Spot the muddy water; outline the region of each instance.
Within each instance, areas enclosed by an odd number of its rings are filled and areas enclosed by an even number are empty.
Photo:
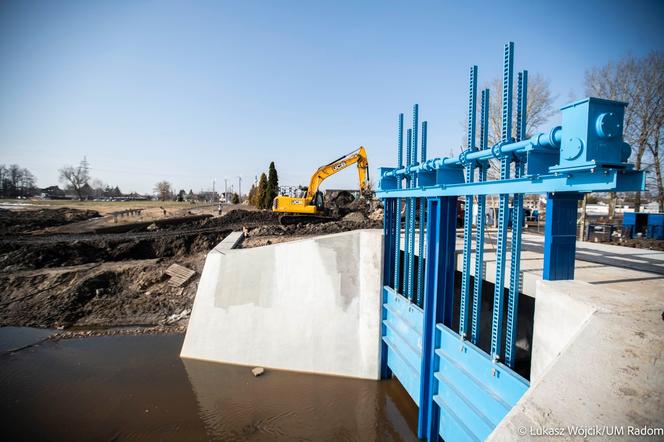
[[[415,440],[416,407],[396,380],[376,382],[269,370],[261,377],[253,378],[249,368],[179,359],[178,355],[184,337],[180,335],[145,335],[90,338],[43,342],[15,353],[3,353],[0,357],[0,431],[4,440],[225,440],[233,441],[318,440]]]

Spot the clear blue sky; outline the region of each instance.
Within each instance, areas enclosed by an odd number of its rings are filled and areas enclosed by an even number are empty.
[[[166,179],[179,188],[199,190],[241,175],[245,186],[274,159],[283,184],[304,184],[316,167],[362,144],[367,148],[372,169],[395,164],[396,115],[404,111],[409,122],[411,105],[419,102],[422,116],[430,122],[430,156],[446,155],[461,144],[469,65],[478,63],[480,83],[500,75],[503,44],[510,40],[516,43],[516,67],[547,76],[558,105],[583,94],[584,71],[630,53],[639,56],[655,49],[664,50],[664,2],[655,0],[597,1],[396,2],[248,1],[43,1],[17,0],[0,2],[0,163],[18,163],[34,172],[40,186],[57,184],[57,169],[64,164],[76,164],[86,154],[94,176],[125,191],[151,192],[156,181]],[[332,178],[328,187],[357,187],[355,173],[347,171]]]

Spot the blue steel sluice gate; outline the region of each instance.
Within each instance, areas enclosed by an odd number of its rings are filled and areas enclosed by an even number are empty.
[[[490,147],[488,143],[490,90],[481,91],[479,111],[479,146],[476,137],[478,67],[470,67],[467,148],[457,157],[427,159],[427,121],[420,123],[418,104],[413,105],[412,125],[406,132],[404,153],[404,116],[398,115],[396,167],[380,167],[377,196],[384,201],[384,259],[383,280],[381,377],[396,376],[418,407],[418,436],[430,440],[484,440],[529,388],[529,382],[515,371],[516,341],[519,322],[520,264],[524,214],[523,202],[524,194],[547,194],[543,278],[547,280],[574,279],[577,204],[583,193],[645,190],[645,175],[627,162],[632,148],[622,140],[625,103],[595,98],[579,100],[562,107],[562,125],[531,136],[526,133],[528,71],[517,73],[515,123],[513,128],[514,44],[510,42],[504,46],[501,141]],[[492,293],[484,293],[486,195],[497,195],[499,201],[495,256],[495,283]],[[462,263],[459,296],[455,299],[457,205],[459,196],[464,198]],[[482,298],[494,295],[491,309],[489,351],[480,349]],[[499,161],[499,179],[488,179],[489,160]],[[476,228],[473,248],[473,223]]]

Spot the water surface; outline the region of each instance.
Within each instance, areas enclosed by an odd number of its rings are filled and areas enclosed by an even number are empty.
[[[3,353],[0,357],[0,411],[3,417],[0,427],[4,440],[266,440],[359,440],[415,440],[416,406],[396,380],[378,382],[269,370],[262,376],[254,378],[249,367],[243,367],[179,359],[183,335],[140,335],[90,338],[43,342],[15,353]]]

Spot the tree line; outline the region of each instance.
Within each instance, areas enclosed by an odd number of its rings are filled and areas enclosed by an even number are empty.
[[[270,162],[267,175],[262,172],[257,182],[251,187],[248,198],[249,199],[249,203],[260,209],[271,209],[274,198],[279,195],[278,176],[274,162]]]
[[[32,195],[36,188],[36,180],[33,174],[27,169],[15,164],[7,166],[3,164],[0,167],[0,196],[3,198],[9,198],[26,197]]]

